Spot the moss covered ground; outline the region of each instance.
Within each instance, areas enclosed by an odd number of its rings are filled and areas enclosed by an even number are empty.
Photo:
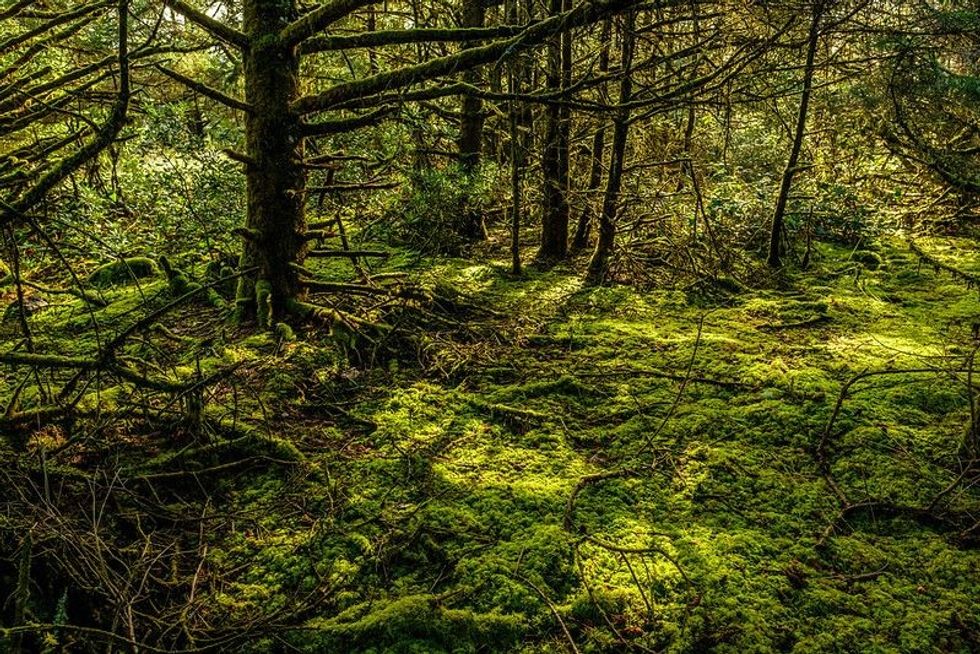
[[[251,364],[253,388],[235,401],[248,408],[237,420],[262,442],[262,457],[227,474],[211,474],[202,512],[232,517],[189,539],[192,551],[203,552],[197,620],[218,624],[263,624],[245,646],[248,651],[371,652],[970,652],[980,650],[980,557],[977,546],[980,494],[962,475],[972,410],[965,363],[975,348],[980,299],[957,278],[920,264],[902,241],[877,245],[875,257],[820,244],[812,267],[747,289],[722,281],[666,290],[614,286],[584,289],[579,273],[564,267],[510,278],[505,261],[481,265],[457,259],[426,268],[421,284],[454,293],[479,310],[413,341],[413,355],[352,369],[343,365],[313,333],[288,343],[267,335],[208,340],[201,366],[238,361]],[[963,269],[980,268],[974,245],[938,238],[920,244]],[[77,307],[49,312],[63,328],[83,318]],[[411,258],[394,257],[387,266],[414,274]],[[857,374],[889,370],[857,381],[842,398],[841,389]],[[126,310],[124,299],[102,311]]]

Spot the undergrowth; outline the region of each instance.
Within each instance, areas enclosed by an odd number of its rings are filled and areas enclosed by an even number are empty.
[[[188,335],[200,346],[171,362],[189,374],[238,362],[235,380],[208,397],[209,436],[173,455],[173,433],[161,427],[135,433],[103,426],[98,447],[115,452],[114,474],[125,470],[134,495],[156,499],[171,513],[137,529],[122,515],[106,524],[103,538],[120,546],[125,559],[147,529],[176,547],[145,568],[172,581],[173,599],[158,589],[150,601],[174,604],[192,641],[162,629],[161,641],[250,652],[649,652],[971,652],[980,648],[977,532],[964,518],[980,511],[976,487],[956,484],[970,420],[970,399],[956,370],[974,348],[980,305],[975,293],[941,271],[921,267],[901,242],[882,242],[873,258],[819,244],[812,267],[765,288],[640,290],[624,286],[585,289],[573,270],[532,271],[519,280],[506,274],[506,263],[443,262],[417,278],[423,288],[451,290],[485,313],[431,330],[409,355],[382,357],[383,365],[351,367],[334,354],[333,341],[311,329],[297,341],[226,333],[179,320],[172,337]],[[96,621],[100,613],[82,607],[82,599],[105,601],[106,595],[52,574],[31,608],[35,622]],[[40,314],[45,338],[70,355],[91,347],[82,304],[70,298]],[[152,280],[104,291],[112,300],[104,314],[128,312],[165,285]],[[107,472],[73,449],[49,462],[103,479]],[[40,450],[65,446],[55,428],[35,437],[24,475],[32,479]],[[946,239],[928,245],[965,269],[980,265],[971,252]],[[848,380],[871,369],[893,372],[857,382],[836,406]],[[52,625],[49,638],[67,647],[78,636]],[[57,564],[57,546],[36,554],[36,566]],[[58,502],[85,504],[85,494],[66,491]],[[397,255],[387,269],[415,271]],[[6,541],[17,522],[0,517]],[[15,573],[11,565],[0,572],[5,588]],[[69,596],[67,608],[45,596]]]

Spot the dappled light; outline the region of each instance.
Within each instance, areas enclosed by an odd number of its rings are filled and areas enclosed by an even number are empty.
[[[470,0],[0,0],[0,652],[475,654],[980,652],[980,74],[980,12],[975,2],[956,1]]]

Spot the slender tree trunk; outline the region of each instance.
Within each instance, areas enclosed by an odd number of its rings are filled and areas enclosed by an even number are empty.
[[[819,40],[819,26],[824,7],[824,0],[816,0],[811,8],[813,12],[808,37],[802,92],[791,150],[783,175],[772,220],[767,262],[770,267],[777,268],[781,266],[781,240],[784,229],[784,217],[805,134],[808,109],[812,88],[815,55]]]
[[[536,131],[536,115],[534,103],[522,102],[518,104],[518,122],[521,138],[521,148],[525,156],[535,151]],[[539,69],[532,56],[523,56],[517,58],[515,62],[515,72],[519,81],[519,85],[525,88],[540,88]],[[521,11],[521,1],[517,0],[516,14],[520,14],[513,24],[529,23],[539,18],[535,0],[523,0],[523,11]]]
[[[484,152],[493,157],[494,161],[499,164],[506,162],[509,155],[505,151],[505,140],[502,136],[503,132],[498,121],[494,121],[493,125],[490,129],[484,128]],[[505,93],[504,75],[503,66],[491,66],[487,73],[487,86],[492,93],[499,94]],[[484,112],[485,120],[489,119],[489,112]]]
[[[458,146],[459,161],[462,172],[467,175],[472,174],[479,168],[483,139],[484,117],[482,100],[476,96],[464,95],[461,102],[461,119]],[[464,0],[462,18],[462,28],[483,28],[485,20],[485,10],[483,0]],[[461,226],[461,234],[467,238],[478,239],[485,239],[487,235],[482,214],[468,207]],[[463,73],[463,80],[472,85],[479,85],[482,78],[479,68],[475,68]],[[479,41],[468,41],[463,44],[463,49],[478,46]]]
[[[696,122],[696,110],[693,101],[688,107],[687,117],[683,137],[683,156],[689,158],[681,163],[680,169],[681,174],[678,178],[678,182],[676,188],[677,193],[681,191],[685,188],[687,178],[691,176],[691,172],[693,157],[691,152],[692,148],[693,134]],[[696,237],[696,224],[694,232]]]
[[[562,193],[562,198],[565,214],[566,225],[569,219],[568,193],[570,189],[572,113],[569,104],[559,104],[558,143],[558,161],[559,183]],[[566,30],[561,33],[560,70],[561,68],[560,87],[563,92],[571,88],[573,75],[572,31]],[[562,0],[560,11],[565,12],[572,10],[572,0]],[[567,225],[566,227],[566,242],[567,240]]]
[[[517,99],[511,99],[508,103],[509,135],[510,142],[511,190],[510,226],[511,230],[511,270],[513,275],[518,276],[522,274],[522,266],[520,246],[520,228],[522,213],[522,171],[525,153],[519,130],[522,106]],[[521,77],[524,69],[520,61],[511,60],[508,69],[508,92],[515,97],[521,93]],[[518,11],[517,0],[507,0],[506,15],[508,24],[517,24],[518,19],[517,15]]]
[[[377,29],[377,13],[375,5],[371,5],[367,7],[367,16],[366,27],[367,31],[372,32]],[[375,48],[368,49],[369,69],[371,75],[376,74],[379,70],[377,52]]]
[[[255,317],[263,327],[287,314],[292,301],[302,298],[304,292],[293,264],[302,264],[306,251],[305,189],[306,181],[303,165],[303,142],[298,115],[290,109],[290,103],[299,96],[299,56],[296,49],[282,46],[275,36],[296,13],[294,0],[247,0],[244,4],[244,28],[252,43],[245,55],[244,68],[246,100],[252,108],[246,120],[247,168],[247,217],[242,268],[257,267],[256,274],[241,278],[238,295],[239,315],[245,318]]]
[[[523,163],[523,154],[520,150],[521,146],[518,136],[518,117],[514,108],[515,101],[511,101],[510,130],[511,154],[511,231],[511,265],[513,275],[520,275],[522,271],[522,266],[520,248],[520,227],[522,211],[521,186],[521,171]],[[519,88],[513,75],[512,77],[511,88],[513,93],[519,93]]]
[[[605,138],[606,126],[600,125],[593,137],[591,149],[591,161],[589,181],[586,190],[586,199],[578,220],[572,244],[572,251],[580,251],[587,247],[590,239],[594,209],[590,196],[601,187],[603,170],[602,164],[605,147]]]
[[[623,17],[621,64],[622,74],[619,91],[619,102],[621,106],[614,120],[609,171],[601,211],[598,217],[598,236],[596,246],[589,264],[586,276],[586,284],[596,285],[604,282],[608,272],[609,260],[615,241],[617,213],[625,159],[626,145],[629,131],[630,111],[626,106],[632,98],[632,67],[635,42],[634,31],[636,12],[632,10]]]
[[[585,249],[589,243],[594,212],[594,207],[590,197],[601,188],[604,158],[606,125],[600,125],[593,137],[591,152],[591,161],[589,181],[586,190],[586,199],[577,224],[572,244],[573,252]],[[608,71],[609,63],[609,43],[611,39],[611,20],[607,19],[603,23],[600,35],[601,46],[598,65],[600,76]]]
[[[685,159],[681,165],[681,169],[676,190],[680,192],[685,188],[686,178],[690,178],[695,196],[694,208],[692,213],[691,234],[692,241],[698,241],[699,215],[703,213],[703,202],[697,178],[697,171],[694,164],[694,155],[692,151],[693,135],[696,123],[696,111],[695,106],[692,102],[688,108],[687,120],[684,133],[683,146],[683,155]]]
[[[542,163],[543,187],[541,246],[537,258],[542,261],[551,261],[565,258],[568,252],[569,210],[567,199],[568,183],[569,109],[561,104],[548,104],[545,109],[545,140],[543,147]],[[567,32],[553,38],[549,43],[547,57],[547,87],[552,90],[564,89],[570,85],[571,45],[570,38]],[[568,0],[551,0],[549,9],[551,16],[561,12]]]

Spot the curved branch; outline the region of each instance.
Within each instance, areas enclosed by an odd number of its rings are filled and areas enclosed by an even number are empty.
[[[379,0],[333,0],[307,14],[285,27],[280,34],[283,45],[289,47],[296,46],[302,41],[315,35],[333,23],[343,18],[357,10],[377,2]]]
[[[182,0],[163,0],[164,5],[183,16],[213,36],[231,45],[244,49],[249,46],[249,39],[247,35],[219,21],[192,7]]]

